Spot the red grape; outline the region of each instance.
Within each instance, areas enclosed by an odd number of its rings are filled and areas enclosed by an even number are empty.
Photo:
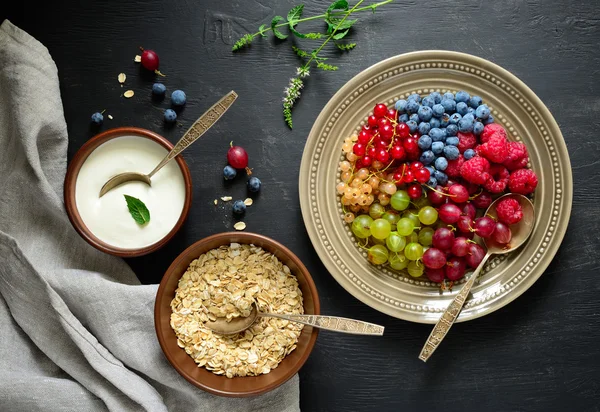
[[[379,119],[385,116],[388,110],[387,106],[384,104],[380,104],[382,103],[378,104],[374,107],[374,116]]]
[[[229,164],[233,167],[237,169],[245,169],[248,165],[248,155],[246,151],[242,147],[238,146],[231,146],[227,153],[227,160]]]
[[[465,233],[469,233],[473,228],[474,223],[472,219],[468,216],[466,215],[461,215],[458,220],[457,223],[457,227],[460,232]]]
[[[461,211],[459,207],[451,203],[447,203],[440,206],[438,213],[439,213],[439,218],[445,223],[452,224],[457,222],[461,215]]]
[[[466,203],[462,210],[465,215],[468,216],[472,219],[474,219],[476,215],[476,210],[475,206],[471,203]]]
[[[480,209],[487,209],[490,205],[492,201],[491,195],[487,192],[484,191],[475,197],[472,201],[472,202],[475,206],[476,207]]]
[[[489,238],[493,233],[496,227],[496,223],[493,219],[488,216],[484,216],[475,220],[474,225],[474,232],[479,236],[483,238]]]
[[[159,66],[159,58],[157,54],[152,50],[144,50],[141,56],[141,64],[144,68],[148,70],[153,71],[157,70]]]
[[[448,260],[445,269],[445,274],[448,279],[452,281],[458,280],[465,276],[466,264],[464,259],[460,257],[453,257]]]
[[[436,283],[442,283],[445,277],[445,272],[443,268],[439,268],[441,269],[426,269],[426,275],[429,280]]]
[[[440,250],[436,248],[429,248],[423,255],[422,259],[423,263],[427,268],[436,269],[442,268],[446,263],[446,257],[444,253]]]
[[[434,247],[440,249],[444,251],[451,249],[455,239],[454,233],[450,230],[446,228],[438,228],[434,233],[432,237],[432,242]]]
[[[404,123],[398,123],[396,127],[396,132],[401,138],[405,138],[409,137],[410,133],[410,130],[408,126]]]
[[[504,245],[509,243],[512,237],[511,229],[505,224],[501,222],[496,222],[495,229],[491,237],[494,241],[500,244]]]
[[[440,205],[446,202],[447,196],[446,197],[443,193],[442,195],[442,187],[438,185],[435,190],[430,190],[428,193],[428,198],[431,203],[435,206]]]
[[[467,201],[469,197],[469,194],[467,190],[463,185],[458,184],[454,184],[450,186],[449,185],[448,192],[452,201],[456,203],[462,203]]]
[[[469,244],[470,244],[467,238],[463,237],[457,237],[454,241],[454,242],[451,249],[452,254],[459,257],[463,257],[467,255],[469,250]]]
[[[422,195],[422,189],[420,185],[418,184],[412,184],[407,188],[407,192],[408,194],[411,199],[416,199],[421,197]]]
[[[470,267],[475,268],[479,265],[485,256],[485,252],[483,248],[479,245],[475,243],[469,243],[469,251],[465,258],[466,262]]]

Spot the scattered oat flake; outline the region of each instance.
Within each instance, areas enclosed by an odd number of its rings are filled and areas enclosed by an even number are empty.
[[[125,82],[126,78],[126,74],[125,73],[121,73],[118,75],[118,79],[119,83],[123,84]]]
[[[214,199],[214,205],[217,205],[218,204],[218,200],[216,199]]]
[[[232,197],[230,196],[224,196],[220,198],[222,199],[220,200],[227,202],[227,201],[231,201],[232,199]]]
[[[113,116],[109,114],[108,117],[111,121],[113,118]]]
[[[253,204],[253,200],[250,198],[248,198],[244,200],[244,204],[247,206],[251,206]]]
[[[134,59],[134,61],[138,63],[141,62],[141,55],[136,55]]]
[[[236,222],[238,223],[234,224],[234,228],[239,231],[244,230],[246,228],[246,224],[243,222]]]
[[[132,98],[130,97],[134,96],[134,91],[132,90],[128,90],[122,95],[126,98]]]

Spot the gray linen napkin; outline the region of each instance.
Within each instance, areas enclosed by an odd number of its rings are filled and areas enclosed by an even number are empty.
[[[69,222],[63,206],[62,187],[66,169],[67,131],[63,113],[56,66],[44,46],[8,21],[4,21],[0,27],[0,410],[5,411],[168,411],[299,411],[298,377],[266,395],[249,399],[232,399],[216,397],[194,387],[177,374],[164,357],[155,335],[153,323],[153,305],[157,285],[140,285],[134,274],[122,260],[97,251],[80,238]]]

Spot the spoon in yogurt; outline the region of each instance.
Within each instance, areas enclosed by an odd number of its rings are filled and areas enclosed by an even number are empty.
[[[118,174],[109,179],[101,188],[99,195],[101,197],[112,189],[120,185],[130,181],[141,181],[151,186],[151,177],[155,174],[163,167],[202,136],[209,128],[213,126],[235,101],[238,96],[234,91],[230,91],[209,109],[190,127],[173,148],[165,157],[149,174],[145,174],[138,172],[126,172]]]
[[[277,318],[285,320],[336,332],[352,334],[382,336],[384,331],[384,327],[376,324],[340,317],[319,315],[297,314],[286,314],[264,313],[259,311],[256,303],[254,302],[251,309],[250,315],[246,317],[235,317],[229,321],[223,317],[219,317],[214,321],[210,321],[205,322],[204,326],[216,333],[223,335],[231,335],[242,332],[250,327],[261,317],[268,317]]]
[[[418,358],[426,362],[440,344],[459,315],[466,301],[475,282],[488,259],[494,254],[505,254],[513,251],[523,245],[533,231],[535,220],[534,207],[531,201],[525,196],[518,194],[510,193],[497,198],[487,209],[486,214],[495,219],[497,218],[496,207],[500,201],[509,198],[516,199],[522,207],[523,217],[519,222],[511,226],[512,237],[508,244],[500,244],[489,238],[484,240],[487,252],[476,269],[435,325]]]

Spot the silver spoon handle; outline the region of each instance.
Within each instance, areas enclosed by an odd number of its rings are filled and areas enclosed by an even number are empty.
[[[231,91],[223,97],[203,114],[186,132],[171,151],[167,155],[147,177],[151,177],[170,161],[202,136],[208,129],[212,127],[229,108],[239,96],[233,91]]]
[[[270,317],[282,319],[327,330],[351,334],[368,335],[374,335],[379,336],[383,335],[384,327],[376,324],[340,317],[317,315],[311,315],[291,314],[285,315],[269,313],[258,313],[262,317]]]
[[[457,295],[437,322],[423,347],[419,357],[422,361],[426,362],[440,344],[454,323],[460,313],[473,285],[491,254],[488,252],[479,265]]]

